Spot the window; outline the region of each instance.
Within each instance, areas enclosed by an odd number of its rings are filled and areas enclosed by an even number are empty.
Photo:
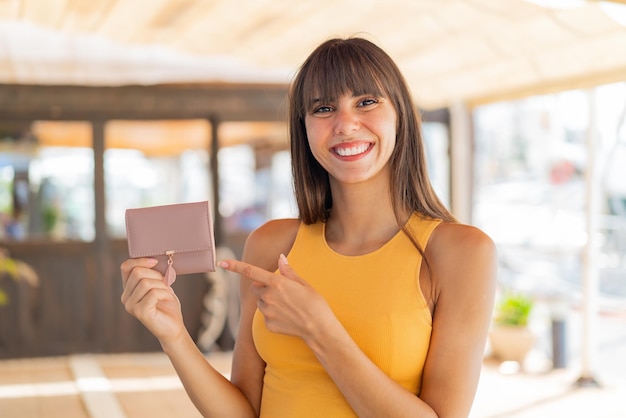
[[[207,200],[211,199],[209,165],[210,124],[205,120],[183,120],[181,121],[109,121],[105,127],[105,152],[104,156],[106,211],[107,226],[109,235],[114,238],[125,238],[125,209],[130,208]]]
[[[35,122],[28,125],[27,129],[16,135],[4,133],[0,139],[2,154],[0,161],[0,217],[2,224],[0,239],[9,241],[42,240],[51,240],[62,241],[67,240],[90,241],[94,239],[95,233],[94,223],[93,152],[91,145],[91,128],[89,123],[81,122],[64,122],[69,130],[63,132],[47,122]],[[73,142],[77,134],[82,138],[82,142]]]
[[[600,221],[603,245],[601,249],[600,265],[601,289],[606,292],[626,296],[626,286],[618,284],[626,269],[626,187],[623,180],[626,176],[626,130],[624,126],[626,84],[613,84],[594,89],[591,93],[578,90],[479,107],[475,113],[476,162],[474,208],[474,222],[489,233],[498,245],[501,264],[500,279],[514,286],[554,296],[578,289],[581,281],[581,252],[587,241],[585,211],[585,172],[587,165],[587,138],[591,112],[595,112],[597,145],[602,182],[597,185],[603,193],[602,217]],[[595,108],[590,101],[590,94],[595,98]]]

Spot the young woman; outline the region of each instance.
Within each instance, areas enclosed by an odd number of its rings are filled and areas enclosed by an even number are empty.
[[[403,77],[389,56],[371,42],[360,38],[332,39],[319,46],[305,61],[291,87],[289,116],[293,172],[299,219],[272,220],[249,235],[242,261],[224,260],[219,266],[241,274],[241,324],[234,351],[231,382],[224,378],[208,364],[184,328],[178,300],[148,259],[127,260],[121,266],[124,289],[121,302],[154,333],[170,358],[195,406],[207,417],[467,417],[476,391],[495,290],[496,258],[493,242],[479,229],[458,223],[433,193],[428,177],[419,117]]]

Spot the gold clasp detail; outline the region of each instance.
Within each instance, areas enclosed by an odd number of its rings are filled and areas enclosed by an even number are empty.
[[[173,263],[173,256],[175,252],[174,250],[169,250],[164,253],[168,256],[168,260],[167,263],[168,265],[172,265]]]

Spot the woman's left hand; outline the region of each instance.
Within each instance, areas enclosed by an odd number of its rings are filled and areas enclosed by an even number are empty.
[[[322,296],[317,292],[290,267],[285,256],[281,255],[278,262],[279,273],[273,273],[250,264],[235,260],[225,260],[220,262],[220,267],[238,273],[243,277],[252,280],[251,291],[257,298],[257,307],[264,316],[267,328],[273,332],[300,337],[306,342],[309,338],[314,338],[317,333],[325,329],[324,321],[334,318],[332,311]]]

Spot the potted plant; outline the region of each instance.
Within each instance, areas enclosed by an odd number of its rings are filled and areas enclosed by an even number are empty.
[[[506,291],[496,303],[494,315],[494,321],[489,336],[492,353],[496,358],[502,361],[516,361],[521,364],[530,350],[532,349],[535,343],[536,337],[532,331],[528,328],[528,321],[534,306],[534,300],[529,296],[522,293],[518,293],[510,291]]]

